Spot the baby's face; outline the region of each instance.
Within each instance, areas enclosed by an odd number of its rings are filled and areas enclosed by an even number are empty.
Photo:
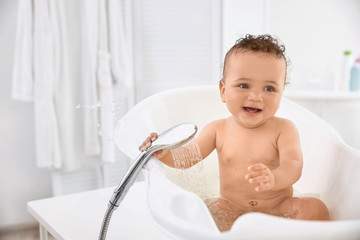
[[[227,61],[223,80],[220,84],[220,89],[222,100],[226,104],[228,109],[238,123],[244,127],[249,128],[254,128],[260,126],[265,123],[274,116],[278,109],[283,92],[285,83],[286,71],[286,64],[284,59],[260,53],[248,52],[243,52],[230,55]]]

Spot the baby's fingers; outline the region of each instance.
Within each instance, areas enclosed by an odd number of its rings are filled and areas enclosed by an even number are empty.
[[[265,182],[267,183],[264,183],[259,186],[255,187],[255,191],[259,192],[264,191],[270,190],[271,188],[271,184],[269,182]]]
[[[247,180],[255,178],[262,176],[266,176],[268,175],[267,171],[263,170],[261,171],[256,171],[249,173],[245,175],[245,179]]]
[[[258,163],[248,166],[248,171],[259,171],[266,170],[267,168],[264,164],[260,163]]]
[[[261,184],[265,183],[269,181],[269,177],[267,176],[259,176],[261,177],[250,178],[248,179],[249,183],[254,184]]]
[[[150,137],[150,138],[152,142],[156,140],[158,138],[158,134],[154,132],[152,132],[149,137]]]
[[[151,145],[151,140],[149,136],[139,147],[140,152],[141,151],[144,151],[148,149]]]
[[[156,133],[151,133],[149,137],[147,137],[145,141],[139,146],[139,150],[141,151],[145,151],[151,146],[153,141],[154,141],[158,138],[158,134]]]

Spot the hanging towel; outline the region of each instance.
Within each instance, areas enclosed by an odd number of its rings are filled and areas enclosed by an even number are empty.
[[[97,55],[99,32],[99,0],[89,0],[87,1],[81,1],[79,6],[83,9],[82,13],[82,25],[81,32],[82,30],[81,41],[82,53],[81,60],[81,85],[84,92],[83,104],[84,108],[84,150],[87,155],[101,155],[101,146],[99,134],[100,128],[100,122],[98,110],[99,102],[97,83]]]
[[[132,85],[131,71],[130,67],[131,63],[127,46],[127,40],[125,35],[124,22],[122,15],[122,5],[121,1],[113,0],[92,0],[82,3],[83,11],[83,22],[86,23],[82,29],[82,57],[83,61],[82,66],[82,72],[83,86],[85,90],[84,106],[90,106],[85,109],[84,123],[85,152],[89,155],[94,155],[101,154],[101,157],[104,162],[115,162],[115,150],[113,140],[113,133],[115,121],[115,94],[122,95],[122,99],[126,99],[130,97],[129,90]]]
[[[120,83],[130,75],[126,72],[131,61],[126,61],[126,40],[123,34],[123,21],[115,22],[122,19],[117,16],[122,14],[121,1],[103,0],[76,1],[66,0],[19,0],[16,44],[13,73],[12,92],[13,98],[19,100],[34,101],[35,121],[35,135],[37,162],[38,167],[47,167],[69,171],[78,169],[85,166],[97,165],[101,162],[115,162],[115,149],[113,139],[114,122],[116,121],[113,110],[114,100],[114,91],[120,90],[114,88],[114,83],[123,86],[127,85]],[[120,76],[114,81],[114,75]],[[85,107],[79,109],[77,105]]]
[[[56,117],[53,93],[56,77],[54,72],[55,70],[55,54],[59,52],[59,50],[55,50],[56,47],[53,33],[57,31],[57,25],[52,22],[56,20],[55,16],[51,16],[52,1],[44,0],[33,0],[34,6],[33,61],[34,80],[34,94],[35,128],[36,151],[38,167],[50,167],[61,168],[61,159],[58,126],[58,122]]]
[[[114,126],[114,120],[111,107],[113,103],[113,82],[111,74],[110,55],[108,49],[108,27],[107,10],[105,1],[100,0],[99,13],[99,22],[98,65],[97,73],[99,90],[100,94],[101,114],[101,134],[102,152],[101,157],[104,162],[114,162],[115,158],[115,147],[113,138]]]
[[[111,65],[112,75],[116,84],[129,91],[132,87],[132,82],[130,74],[131,72],[131,67],[129,47],[128,39],[127,39],[125,27],[124,16],[118,12],[124,12],[122,7],[121,1],[115,0],[108,0],[108,9],[107,7],[109,23],[108,23],[109,35],[109,50],[111,57]]]
[[[72,113],[68,110],[74,108],[71,95],[71,88],[68,69],[67,42],[67,33],[63,1],[53,0],[20,0],[18,10],[17,34],[16,39],[12,95],[15,100],[34,100],[35,131],[36,155],[38,167],[49,167],[57,169],[71,170],[76,168],[79,165],[73,155],[74,150]]]
[[[33,19],[33,11],[31,1],[27,0],[19,0],[17,20],[16,39],[15,45],[14,62],[13,69],[12,92],[12,98],[17,100],[28,101],[32,101],[34,96],[33,95],[33,74],[32,65],[33,51],[32,47],[33,41],[32,42]]]

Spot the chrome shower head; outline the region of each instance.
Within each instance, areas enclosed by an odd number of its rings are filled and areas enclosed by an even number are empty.
[[[114,210],[118,207],[128,191],[135,181],[140,171],[146,164],[154,152],[166,149],[174,149],[180,147],[185,144],[189,142],[195,135],[197,131],[197,125],[190,123],[184,123],[175,126],[160,134],[151,147],[147,150],[141,153],[133,163],[119,185],[114,191],[113,195],[109,201],[108,208],[105,215],[101,229],[99,237],[101,240],[106,238],[107,229],[110,222],[111,216]]]
[[[148,150],[144,151],[147,153],[151,153],[151,154],[157,151],[167,149],[175,149],[187,143],[194,137],[197,132],[197,127],[195,124],[191,123],[184,123],[177,125],[167,130],[158,136],[158,138],[153,142],[153,146],[151,146]]]

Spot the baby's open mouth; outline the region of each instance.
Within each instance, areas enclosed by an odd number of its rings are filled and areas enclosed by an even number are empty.
[[[246,112],[253,113],[261,112],[262,110],[262,109],[247,107],[243,107],[243,108]]]

